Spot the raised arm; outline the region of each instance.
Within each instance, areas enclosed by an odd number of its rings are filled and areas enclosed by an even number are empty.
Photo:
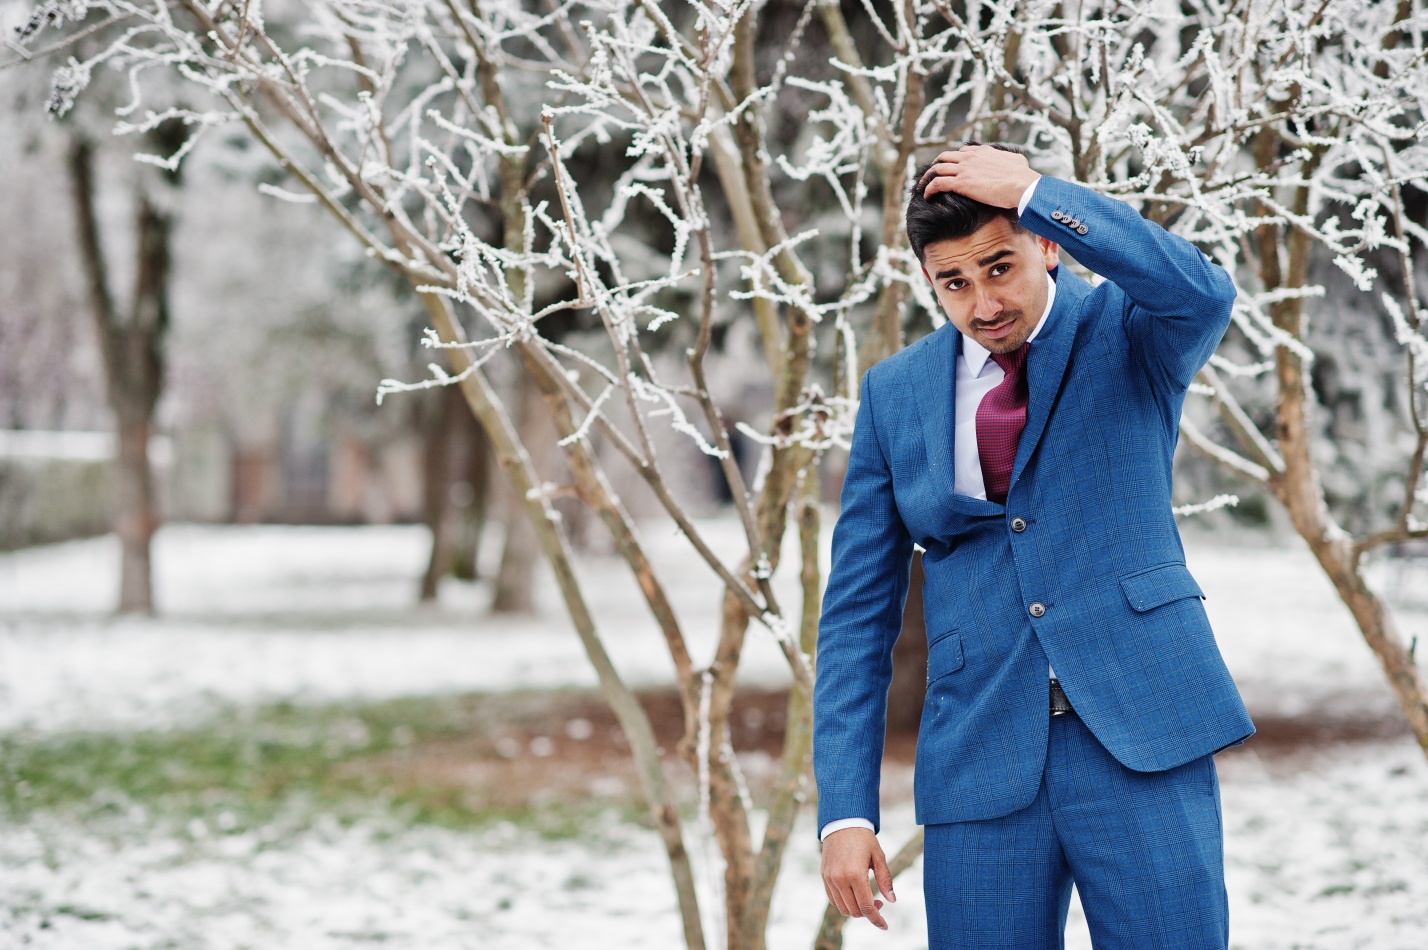
[[[1016,208],[1029,187],[1032,197],[1021,211],[1020,223],[1031,231],[1061,245],[1071,256],[1118,287],[1126,297],[1124,318],[1127,335],[1155,383],[1162,389],[1183,392],[1212,354],[1228,325],[1236,291],[1228,274],[1187,241],[1142,218],[1130,206],[1080,185],[1036,174],[1020,154],[978,145],[941,154],[926,178],[926,194],[952,190],[996,207]]]
[[[1228,326],[1236,290],[1228,274],[1191,243],[1146,220],[1126,204],[1076,184],[1042,176],[1019,220],[1026,228],[1061,245],[1075,259],[1120,288],[1126,296],[1125,325],[1132,347],[1139,351],[1151,378],[1162,388],[1182,393],[1211,356]]]

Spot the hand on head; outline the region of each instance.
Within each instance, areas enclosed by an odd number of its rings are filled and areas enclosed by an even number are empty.
[[[1027,187],[1041,176],[1030,168],[1025,156],[988,145],[974,144],[940,153],[919,184],[923,189],[924,197],[929,199],[938,193],[954,192],[993,207],[1015,208]]]

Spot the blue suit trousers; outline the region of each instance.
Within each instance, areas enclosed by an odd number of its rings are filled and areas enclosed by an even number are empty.
[[[1164,772],[1139,772],[1127,768],[1113,757],[1075,714],[1051,717],[1047,756],[1038,793],[1029,806],[1000,818],[926,825],[924,871],[930,950],[1048,950],[1062,947],[1072,884],[1078,889],[1096,950],[1224,950],[1228,944],[1228,906],[1223,871],[1222,826],[1218,781],[1212,756],[1206,755]]]

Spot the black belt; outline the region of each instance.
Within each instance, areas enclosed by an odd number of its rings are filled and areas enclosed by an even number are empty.
[[[1068,713],[1074,713],[1074,709],[1057,679],[1053,678],[1050,682],[1050,715],[1056,716]]]

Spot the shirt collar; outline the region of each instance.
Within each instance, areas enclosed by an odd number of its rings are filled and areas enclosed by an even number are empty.
[[[979,376],[990,354],[988,350],[971,338],[962,334],[962,356],[972,377]],[[1047,275],[1048,295],[1044,311],[1034,330],[1028,338],[1028,342],[1036,338],[1050,314],[1056,294],[1056,282],[1048,270]]]

